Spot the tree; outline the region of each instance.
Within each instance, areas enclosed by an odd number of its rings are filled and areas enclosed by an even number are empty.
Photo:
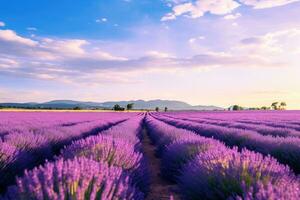
[[[129,103],[131,104],[127,104],[126,108],[128,109],[126,110],[132,110],[133,108],[134,103]]]
[[[233,105],[232,108],[232,110],[236,111],[239,110],[243,110],[243,108],[241,106],[237,105]]]
[[[114,104],[113,110],[118,111],[122,111],[126,110],[119,105],[117,103],[115,106]]]
[[[278,110],[278,106],[279,102],[273,102],[271,105],[271,106],[274,110]]]
[[[159,111],[159,107],[156,107],[155,110],[157,113]]]
[[[265,106],[261,107],[261,110],[269,110],[269,108]]]
[[[74,110],[80,110],[82,109],[78,106],[77,106],[72,109]]]
[[[167,106],[166,108],[165,106],[164,111],[167,112],[168,110]]]
[[[281,102],[280,105],[280,109],[285,110],[285,107],[288,105],[284,102]]]

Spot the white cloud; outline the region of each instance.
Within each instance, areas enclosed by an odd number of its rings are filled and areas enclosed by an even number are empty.
[[[260,9],[276,7],[285,5],[296,2],[299,2],[300,0],[240,0],[240,2],[244,4],[249,6],[253,6],[255,10],[256,9]]]
[[[10,58],[4,58],[6,57],[1,58],[0,56],[0,69],[9,69],[18,67],[19,63],[16,61]]]
[[[266,60],[269,62],[273,61],[279,63],[285,63],[284,66],[298,66],[298,59],[300,55],[299,49],[300,43],[300,29],[294,28],[296,29],[290,29],[279,31],[271,32],[264,35],[246,38],[241,41],[240,45],[234,47],[233,51],[238,54],[244,54],[242,55],[248,54],[252,57],[260,58]]]
[[[92,53],[91,52],[91,57],[101,60],[110,61],[126,61],[127,59],[127,58],[115,56],[109,53],[98,50],[99,51],[96,51]]]
[[[177,16],[179,16],[183,15],[192,18],[197,18],[201,17],[206,13],[210,12],[209,13],[217,15],[222,15],[231,13],[231,12],[241,5],[237,2],[233,0],[198,0],[195,2],[189,2],[177,4],[172,8],[172,12],[168,13],[164,16],[163,16],[161,20],[164,21],[176,19]]]
[[[300,0],[239,0],[241,1],[233,0],[197,0],[195,1],[188,0],[184,1],[171,1],[172,12],[168,13],[161,18],[161,21],[175,20],[179,16],[183,16],[191,18],[198,18],[203,16],[207,13],[218,15],[226,15],[223,19],[235,19],[241,17],[241,13],[233,14],[229,14],[234,10],[240,6],[243,5],[251,6],[255,9],[260,9],[276,7],[281,6],[300,1]]]
[[[237,13],[235,14],[231,14],[224,16],[224,19],[229,20],[233,20],[238,18],[242,16],[242,14],[241,13]]]
[[[60,81],[66,83],[72,83],[81,82],[92,83],[118,81],[125,83],[130,81],[132,73],[147,73],[148,70],[187,69],[196,69],[220,67],[262,67],[289,66],[290,62],[295,62],[299,56],[300,36],[300,29],[287,30],[270,33],[265,35],[246,38],[237,46],[229,50],[222,52],[217,52],[205,50],[199,51],[196,55],[188,57],[183,57],[173,56],[167,51],[154,50],[150,51],[147,50],[139,52],[139,56],[126,57],[117,55],[120,48],[111,49],[112,54],[101,47],[101,42],[78,39],[69,39],[45,38],[37,37],[33,40],[17,35],[15,32],[7,30],[9,34],[0,34],[0,75],[9,76],[17,76],[29,78]],[[198,36],[189,39],[189,44],[198,45],[196,41],[205,39],[205,36]]]
[[[30,46],[35,46],[37,43],[34,41],[30,39],[21,37],[17,35],[14,31],[10,30],[0,30],[0,40],[10,42],[14,42],[25,45]]]
[[[189,41],[188,39],[189,43],[194,43],[198,40],[203,40],[206,38],[203,36],[197,36],[199,37],[194,37],[189,39]]]
[[[0,22],[0,27],[4,27],[5,25],[5,23],[1,21]]]
[[[160,19],[162,20],[160,21],[167,21],[176,19],[176,15],[172,13],[168,13]]]
[[[100,18],[102,19],[97,19],[96,22],[99,23],[104,23],[108,21],[108,19],[106,18]]]
[[[40,46],[46,50],[57,54],[62,54],[62,56],[67,56],[65,55],[72,56],[77,56],[85,54],[85,50],[82,47],[89,44],[86,40],[71,39],[61,40],[55,40],[47,38],[45,38],[40,42]]]
[[[146,53],[147,56],[155,58],[169,58],[173,56],[171,56],[167,53],[155,51],[150,51]]]

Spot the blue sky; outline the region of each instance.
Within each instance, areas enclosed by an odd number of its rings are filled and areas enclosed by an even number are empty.
[[[258,106],[267,105],[274,101],[286,101],[291,109],[300,108],[300,88],[298,59],[300,55],[300,1],[296,0],[149,0],[118,0],[104,1],[100,0],[82,1],[63,0],[59,1],[29,1],[3,0],[0,4],[0,102],[13,101],[17,102],[36,101],[46,101],[54,99],[67,99],[96,101],[142,99],[171,99],[187,101],[192,104],[206,104],[224,106],[239,104],[246,106]]]

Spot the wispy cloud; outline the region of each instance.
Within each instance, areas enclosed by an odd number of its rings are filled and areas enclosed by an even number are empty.
[[[90,41],[79,39],[55,39],[38,37],[34,40],[17,35],[13,30],[0,30],[0,74],[4,75],[17,76],[48,80],[58,80],[67,83],[71,83],[80,80],[84,80],[90,83],[95,82],[110,82],[117,81],[122,82],[127,82],[132,78],[131,73],[139,72],[144,74],[147,70],[182,69],[192,69],[212,67],[268,67],[284,66],[286,63],[285,57],[281,56],[282,52],[292,48],[300,48],[296,45],[289,45],[288,37],[291,41],[300,40],[300,29],[293,29],[243,39],[242,42],[226,52],[216,52],[206,51],[190,57],[180,57],[172,55],[166,52],[154,51],[146,51],[143,56],[130,58],[122,56],[117,56],[102,50],[94,41]],[[191,38],[189,41],[193,43],[196,39],[205,39],[201,36],[196,38]]]
[[[282,6],[292,3],[297,2],[299,2],[299,0],[240,0],[240,2],[246,5],[251,6],[255,9],[262,9],[275,7]]]
[[[172,12],[168,13],[164,16],[162,17],[161,21],[173,20],[182,15],[192,18],[197,18],[202,17],[205,13],[209,13],[217,15],[222,15],[230,13],[235,9],[241,5],[236,1],[232,0],[225,0],[221,1],[217,0],[198,0],[195,2],[186,2],[177,4],[172,8]]]
[[[108,19],[106,18],[102,18],[100,19],[96,19],[96,22],[99,23],[104,23],[108,21]]]
[[[233,14],[229,14],[241,6],[250,6],[256,9],[263,9],[277,7],[282,6],[300,1],[300,0],[242,0],[239,1],[235,0],[225,0],[221,1],[217,0],[198,0],[194,1],[188,0],[179,1],[173,0],[171,5],[169,2],[170,7],[172,7],[172,11],[164,15],[161,19],[161,21],[165,21],[174,20],[179,16],[183,16],[191,18],[198,18],[203,16],[207,13],[218,15],[226,15],[223,19],[236,19],[242,15],[239,13]]]
[[[224,19],[229,20],[233,20],[238,18],[242,16],[242,14],[240,13],[234,13],[236,14],[231,14],[224,16]]]

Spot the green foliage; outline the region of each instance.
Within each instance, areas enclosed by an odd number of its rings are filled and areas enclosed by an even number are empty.
[[[280,108],[281,110],[285,110],[285,107],[288,105],[284,102],[281,102],[280,104]]]
[[[243,107],[242,107],[238,105],[233,105],[232,108],[232,110],[236,111],[239,110],[243,110]]]
[[[279,102],[273,102],[271,105],[271,106],[274,110],[278,110],[278,106]]]
[[[287,106],[286,102],[273,102],[271,105],[271,107],[275,110],[285,110],[286,105]]]
[[[115,106],[114,104],[113,110],[118,111],[123,111],[126,109],[120,106],[121,105],[116,104]]]
[[[270,107],[264,106],[263,107],[262,105],[261,110],[270,110]]]
[[[126,108],[128,109],[126,110],[132,110],[133,108],[134,103],[129,103],[131,104],[127,104]]]
[[[74,110],[80,110],[82,109],[78,106],[77,106],[72,109]]]

